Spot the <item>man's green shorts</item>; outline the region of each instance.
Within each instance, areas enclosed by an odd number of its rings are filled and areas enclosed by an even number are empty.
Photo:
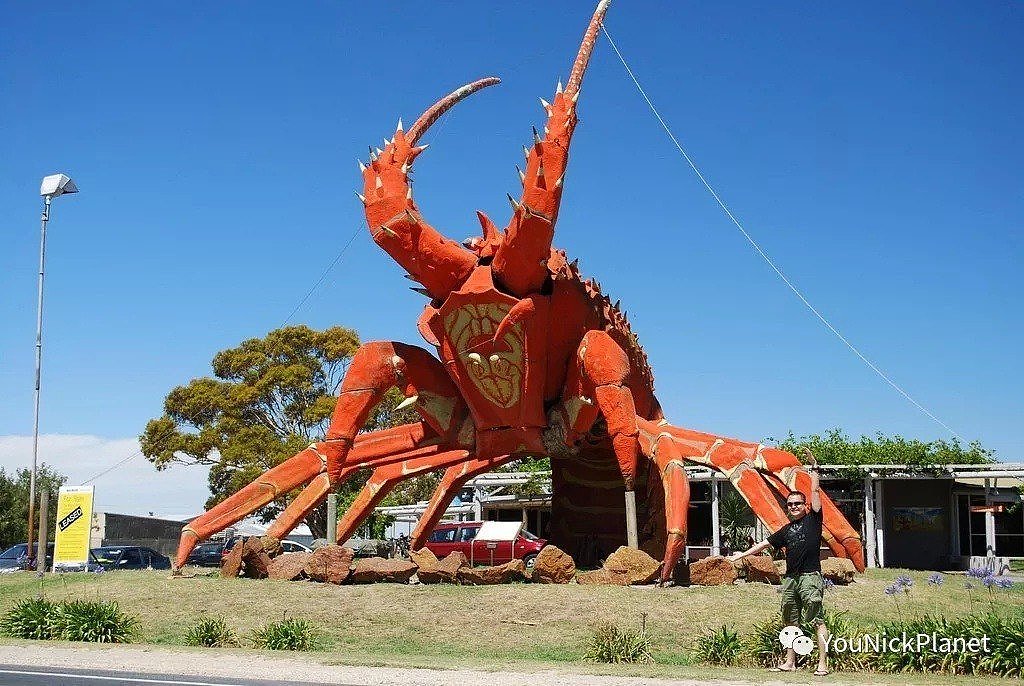
[[[820,572],[801,574],[795,577],[782,577],[782,614],[786,626],[817,625],[824,622],[823,605],[824,581]]]

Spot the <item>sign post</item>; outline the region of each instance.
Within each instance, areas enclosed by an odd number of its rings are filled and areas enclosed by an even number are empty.
[[[95,486],[60,487],[56,519],[56,531],[53,562],[54,572],[66,568],[81,568],[86,566],[89,559],[93,503]]]

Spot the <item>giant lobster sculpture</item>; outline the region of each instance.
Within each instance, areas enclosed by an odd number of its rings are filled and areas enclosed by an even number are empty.
[[[427,146],[416,145],[431,125],[457,102],[499,80],[491,77],[461,87],[432,106],[406,131],[400,121],[393,138],[361,164],[363,190],[360,196],[373,240],[397,262],[430,300],[418,321],[418,332],[439,353],[393,341],[363,344],[350,363],[326,437],[266,473],[183,528],[176,560],[179,569],[197,543],[287,493],[305,485],[267,532],[282,538],[340,483],[361,469],[373,470],[366,484],[337,525],[337,539],[344,542],[399,481],[440,469],[446,470],[412,536],[412,548],[421,547],[455,496],[469,479],[526,456],[550,456],[553,470],[552,541],[571,551],[631,542],[663,558],[662,581],[669,579],[686,543],[689,490],[685,464],[705,465],[727,477],[761,520],[773,532],[788,521],[778,501],[794,489],[809,491],[810,477],[792,453],[669,425],[655,396],[651,368],[625,316],[591,280],[582,280],[576,265],[552,247],[583,79],[609,0],[601,0],[591,20],[564,89],[560,85],[551,102],[540,100],[548,116],[542,135],[535,130],[520,176],[523,188],[519,200],[509,196],[513,214],[504,232],[479,211],[482,234],[459,245],[426,223],[410,187],[410,167]],[[860,537],[829,498],[823,496],[824,538],[832,551],[864,569]],[[398,386],[423,420],[381,431],[359,433],[368,416],[389,389]]]

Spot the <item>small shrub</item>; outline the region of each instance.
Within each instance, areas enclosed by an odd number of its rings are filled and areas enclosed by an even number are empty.
[[[719,630],[708,630],[696,640],[693,651],[695,661],[707,664],[729,666],[737,664],[741,659],[743,651],[743,644],[737,632],[731,630],[724,624]]]
[[[588,661],[607,663],[648,663],[653,661],[650,649],[651,645],[650,638],[644,628],[622,630],[614,624],[606,623],[597,627],[589,641],[584,654],[584,659]]]
[[[235,645],[236,641],[234,632],[222,617],[205,617],[186,630],[184,640],[186,645],[208,647],[223,647]]]
[[[273,622],[253,631],[251,639],[255,647],[273,650],[309,651],[318,649],[320,641],[319,633],[313,625],[306,620],[292,618],[277,622]]]
[[[112,601],[71,600],[63,602],[56,606],[53,616],[57,631],[53,637],[71,641],[110,643],[125,643],[131,641],[138,629],[139,624],[137,619],[121,611],[117,603]]]
[[[15,638],[46,640],[58,637],[54,635],[55,628],[53,618],[55,607],[54,603],[44,598],[33,598],[19,601],[14,607],[7,611],[0,621],[0,633]]]

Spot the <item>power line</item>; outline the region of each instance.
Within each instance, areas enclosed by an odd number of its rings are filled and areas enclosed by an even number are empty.
[[[869,359],[815,308],[761,247],[733,214],[684,149],[640,83],[606,28],[602,23],[601,29],[630,78],[656,118],[676,148],[702,183],[731,221],[755,250],[788,287],[814,315],[819,320],[847,347],[883,380],[923,413],[941,426],[957,439],[964,440],[952,428],[916,400]]]

